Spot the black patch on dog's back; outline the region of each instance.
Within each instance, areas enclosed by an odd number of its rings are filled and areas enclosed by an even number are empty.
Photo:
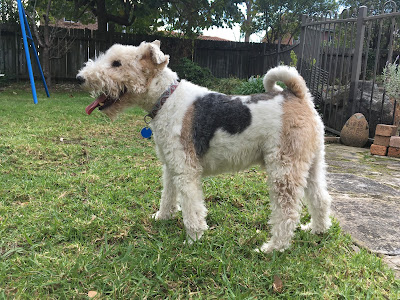
[[[243,132],[251,123],[251,118],[252,118],[250,110],[240,99],[231,97],[223,94],[211,93],[197,99],[194,103],[193,130],[193,140],[196,153],[199,157],[203,156],[209,148],[210,142],[214,135],[216,130],[220,128],[225,131],[233,135]]]

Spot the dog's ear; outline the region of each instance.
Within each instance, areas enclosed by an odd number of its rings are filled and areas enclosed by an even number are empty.
[[[160,48],[161,42],[158,40],[156,40],[151,43],[155,45],[159,48]]]
[[[169,60],[169,55],[165,55],[160,49],[160,41],[157,40],[151,43],[143,43],[140,45],[144,48],[142,56],[142,60],[146,60],[149,61],[158,68],[162,68],[168,64]]]

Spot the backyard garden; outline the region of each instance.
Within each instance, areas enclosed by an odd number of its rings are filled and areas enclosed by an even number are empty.
[[[85,114],[85,106],[91,102],[90,96],[72,84],[60,84],[53,87],[50,99],[40,90],[38,105],[33,104],[29,83],[5,83],[0,94],[0,298],[31,299],[61,298],[68,299],[225,299],[237,298],[242,299],[400,299],[400,283],[380,258],[364,249],[355,251],[350,235],[344,234],[336,221],[327,234],[315,235],[297,230],[291,248],[282,253],[262,254],[252,251],[269,237],[270,229],[268,221],[270,213],[266,175],[259,167],[235,174],[227,174],[203,179],[203,184],[208,214],[209,230],[200,241],[190,246],[184,244],[185,234],[181,215],[170,221],[154,221],[149,217],[157,210],[161,193],[161,166],[154,151],[154,142],[140,137],[145,111],[131,108],[113,123],[104,115],[96,111],[90,117]],[[220,86],[228,93],[257,83],[257,77],[249,84],[237,79],[224,79],[212,84]],[[304,210],[301,218],[304,224],[310,217]]]

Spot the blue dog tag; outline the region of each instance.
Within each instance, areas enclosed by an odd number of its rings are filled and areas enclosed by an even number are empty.
[[[141,132],[142,137],[145,138],[150,139],[152,134],[152,130],[148,127],[146,127],[142,129]]]

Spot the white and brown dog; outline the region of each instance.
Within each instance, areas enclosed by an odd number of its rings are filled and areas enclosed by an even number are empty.
[[[158,155],[163,164],[163,187],[160,208],[152,217],[162,220],[172,218],[181,206],[183,219],[189,242],[200,238],[207,228],[206,217],[207,211],[203,198],[201,177],[226,172],[243,170],[254,164],[261,164],[268,172],[268,183],[270,188],[272,236],[269,242],[263,244],[259,249],[265,253],[275,249],[282,251],[289,246],[300,217],[301,203],[303,196],[310,212],[311,222],[302,228],[317,233],[325,232],[330,226],[330,197],[326,188],[324,153],[324,126],[315,108],[310,94],[303,79],[294,68],[282,66],[270,70],[263,79],[266,93],[246,96],[230,96],[214,92],[184,80],[178,82],[177,74],[167,67],[170,58],[160,50],[160,42],[144,43],[137,47],[116,44],[94,61],[89,60],[76,76],[82,87],[99,97],[85,109],[89,115],[96,107],[113,119],[125,108],[136,105],[149,112],[150,126],[153,131]],[[276,85],[277,80],[282,82],[289,88],[285,90]]]

